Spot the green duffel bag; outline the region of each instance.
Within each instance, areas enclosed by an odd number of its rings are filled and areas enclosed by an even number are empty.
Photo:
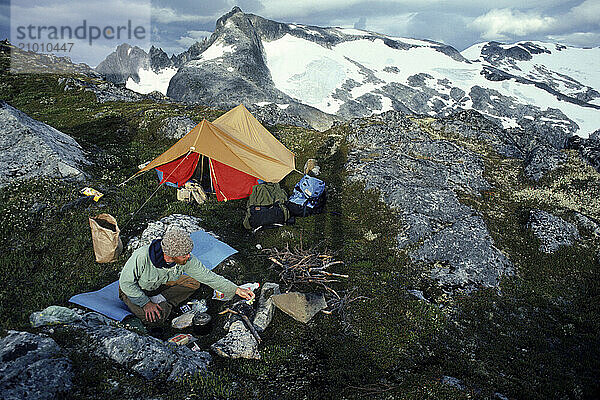
[[[246,213],[243,224],[246,229],[252,230],[256,230],[263,227],[283,225],[290,220],[290,213],[285,204],[287,200],[287,193],[276,183],[270,183],[266,182],[254,186],[251,194],[248,199]]]

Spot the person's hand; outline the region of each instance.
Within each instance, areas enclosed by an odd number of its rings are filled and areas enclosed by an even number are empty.
[[[255,295],[251,289],[247,289],[239,287],[236,290],[235,294],[246,300],[250,300],[254,299]]]
[[[142,307],[145,313],[145,317],[147,321],[154,322],[160,319],[162,309],[158,304],[154,303],[150,301]]]

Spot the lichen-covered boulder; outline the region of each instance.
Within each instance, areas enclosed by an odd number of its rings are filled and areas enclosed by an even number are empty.
[[[576,241],[580,239],[579,231],[576,226],[561,218],[541,210],[535,209],[530,211],[530,216],[528,226],[540,241],[540,251],[547,253],[553,253],[563,246],[571,246]]]
[[[176,347],[154,337],[141,335],[123,328],[98,324],[78,324],[77,328],[84,330],[88,335],[97,355],[108,358],[119,364],[123,365],[138,373],[147,379],[152,379],[162,374],[167,375],[167,380],[176,380],[181,378],[185,375],[193,375],[197,373],[206,371],[211,361],[211,357],[209,353],[201,351],[195,352],[186,347]]]
[[[158,131],[159,135],[166,138],[179,139],[181,138],[191,131],[198,123],[189,118],[180,116],[174,116],[166,119],[163,124]]]
[[[547,145],[548,146],[539,146],[532,150],[527,156],[524,163],[524,172],[527,177],[535,181],[539,181],[545,174],[557,168],[567,160],[567,155],[563,153],[551,146]]]
[[[426,126],[427,120],[420,125],[400,113],[389,112],[368,119],[373,123],[365,124],[363,119],[349,122],[353,133],[348,136],[353,146],[348,156],[347,168],[350,173],[350,179],[364,181],[367,188],[378,189],[383,200],[398,211],[401,229],[397,237],[398,247],[408,251],[413,261],[432,267],[429,276],[448,290],[495,286],[499,283],[501,276],[513,274],[513,266],[506,256],[496,247],[483,220],[472,208],[461,202],[460,198],[466,193],[477,198],[484,192],[492,188],[484,176],[484,156],[452,141],[439,137],[436,131],[445,129],[443,125],[437,126],[432,120],[430,128]],[[452,117],[452,128],[448,136],[488,141],[497,151],[513,155],[518,153],[514,145],[507,144],[502,131],[476,113],[468,113]]]
[[[59,394],[68,392],[72,386],[72,369],[70,361],[66,358],[61,356],[61,350],[57,343],[51,338],[26,332],[11,331],[4,338],[0,339],[0,397],[4,400],[36,400],[55,399]]]
[[[259,343],[241,319],[237,319],[229,324],[227,335],[212,345],[211,348],[215,353],[223,357],[235,359],[235,358],[260,359],[261,357],[258,347]],[[274,305],[271,296],[280,293],[279,285],[267,282],[263,285],[256,312],[254,313],[253,324],[257,332],[263,332],[269,324],[272,318],[274,310]]]
[[[514,271],[512,264],[502,252],[496,248],[484,222],[480,216],[471,216],[460,220],[448,227],[437,232],[425,240],[422,246],[411,254],[412,260],[427,262],[441,262],[441,266],[434,267],[430,275],[441,284],[448,287],[457,286],[463,287],[475,283],[482,286],[489,287],[497,286],[502,276],[512,275]]]
[[[45,177],[49,177],[80,180],[85,177],[82,167],[89,163],[84,154],[83,150],[73,138],[44,123],[34,119],[4,102],[0,100],[0,164],[0,188],[16,180]]]

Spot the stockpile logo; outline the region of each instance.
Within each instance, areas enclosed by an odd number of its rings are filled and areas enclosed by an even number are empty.
[[[69,73],[76,69],[84,69],[85,66],[72,64],[84,63],[94,68],[121,44],[125,43],[147,49],[150,42],[151,16],[151,5],[149,0],[116,0],[76,2],[71,0],[43,1],[37,0],[12,0],[11,5],[11,43],[21,51],[13,51],[11,55],[11,72],[16,73]]]

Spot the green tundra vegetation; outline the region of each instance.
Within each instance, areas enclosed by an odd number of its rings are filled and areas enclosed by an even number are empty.
[[[301,167],[308,158],[317,158],[329,193],[326,214],[298,219],[295,225],[251,235],[242,226],[246,200],[219,203],[213,198],[203,205],[179,203],[173,189],[164,187],[132,218],[157,185],[155,175],[148,173],[123,186],[117,186],[136,171],[136,166],[164,152],[174,141],[161,138],[156,131],[168,116],[187,116],[195,120],[214,119],[227,110],[150,101],[97,103],[92,92],[66,88],[57,75],[9,75],[3,58],[0,98],[31,116],[75,138],[90,155],[87,185],[106,193],[100,201],[83,207],[62,207],[77,198],[82,185],[52,178],[14,183],[0,190],[0,271],[4,283],[0,288],[0,319],[2,335],[8,330],[37,331],[29,326],[29,315],[50,305],[66,305],[73,294],[94,290],[114,281],[131,252],[124,251],[117,263],[99,264],[94,261],[88,218],[101,212],[114,215],[122,229],[123,242],[141,233],[148,223],[177,212],[201,218],[203,227],[218,234],[222,240],[239,250],[234,264],[216,270],[237,283],[280,281],[265,253],[255,247],[326,250],[345,263],[333,271],[350,275],[334,288],[362,297],[348,305],[342,313],[320,314],[304,326],[279,311],[263,335],[262,360],[231,360],[215,357],[209,373],[166,384],[164,379],[147,380],[110,361],[92,355],[84,335],[57,326],[52,335],[74,363],[74,388],[65,399],[194,399],[229,398],[238,399],[301,398],[444,399],[499,398],[539,399],[598,398],[600,369],[600,275],[597,258],[598,238],[584,231],[581,242],[552,254],[538,252],[539,242],[525,227],[528,209],[537,207],[561,216],[577,210],[600,220],[600,175],[572,152],[567,163],[535,184],[524,177],[520,160],[502,158],[485,145],[431,128],[431,118],[411,117],[435,138],[449,139],[484,156],[486,178],[495,188],[479,197],[463,194],[460,200],[482,214],[497,246],[507,254],[516,267],[517,275],[503,280],[499,288],[482,289],[468,295],[447,296],[426,279],[428,271],[413,265],[405,251],[397,251],[398,215],[380,200],[380,194],[348,179],[344,168],[349,146],[347,125],[339,125],[325,132],[288,126],[269,127],[270,131],[296,154],[296,164]],[[216,320],[214,331],[200,341],[205,348],[224,334],[217,304],[210,304]],[[426,303],[407,293],[407,289],[424,289],[432,301]],[[293,173],[281,182],[288,194],[300,176]],[[443,383],[444,375],[461,379],[463,389]]]

